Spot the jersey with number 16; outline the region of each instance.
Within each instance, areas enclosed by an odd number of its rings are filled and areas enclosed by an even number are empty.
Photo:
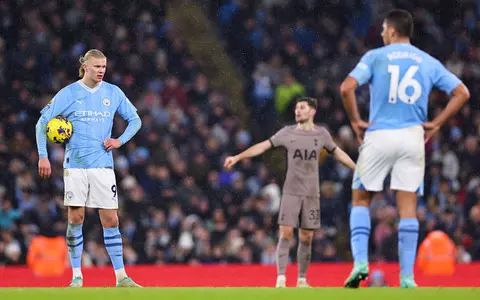
[[[449,94],[462,82],[445,68],[439,61],[409,43],[394,43],[387,46],[372,50],[366,53],[349,75],[357,80],[359,86],[368,83],[370,88],[370,106],[369,123],[374,123],[368,129],[368,131],[383,129],[399,129],[418,125],[427,121],[429,94],[434,86]]]

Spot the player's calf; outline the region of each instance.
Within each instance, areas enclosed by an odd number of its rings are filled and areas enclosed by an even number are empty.
[[[276,256],[277,272],[277,280],[276,287],[286,287],[286,279],[285,275],[286,271],[286,267],[288,263],[290,244],[293,237],[293,229],[292,227],[280,225],[280,235],[279,240],[277,246]]]
[[[398,249],[399,253],[400,273],[400,278],[410,278],[413,282],[413,272],[416,255],[417,244],[418,240],[419,232],[419,223],[417,219],[411,218],[406,219],[401,219],[399,223],[398,236]]]
[[[306,275],[309,264],[310,264],[312,247],[313,234],[313,230],[307,229],[299,229],[299,243],[297,251],[298,271],[298,276],[297,287],[309,287],[309,286],[306,280]]]
[[[351,234],[350,236],[351,248],[355,266],[360,265],[368,264],[368,243],[370,232],[371,225],[369,211],[369,207],[359,206],[353,206],[350,217],[350,230]]]
[[[118,225],[118,218],[116,210],[110,209],[101,209],[100,214],[101,222],[104,227],[103,229],[104,235],[104,241],[107,252],[110,258],[115,271],[116,283],[116,287],[142,287],[135,283],[132,279],[127,276],[124,266],[123,255],[123,246],[122,237]],[[108,227],[106,226],[113,226],[114,227]]]
[[[414,268],[419,232],[419,223],[416,217],[416,201],[417,197],[416,193],[403,191],[397,191],[397,205],[399,210],[400,218],[401,219],[398,226],[398,246],[400,269],[400,278],[401,282],[405,282],[405,287],[411,287],[416,286],[414,279]]]
[[[72,282],[70,285],[78,286],[79,282],[82,281],[83,283],[83,276],[81,270],[81,261],[83,249],[83,239],[82,224],[75,225],[70,223],[68,223],[66,237],[69,256],[72,269]]]
[[[113,228],[104,228],[104,238],[105,246],[110,257],[112,264],[114,268],[116,279],[116,287],[142,287],[135,283],[132,279],[127,276],[124,266],[123,257],[123,245],[121,235],[117,226]]]
[[[368,243],[370,232],[371,224],[369,212],[369,207],[364,205],[369,205],[372,196],[370,192],[359,189],[353,189],[353,206],[350,216],[350,233],[351,231],[350,240],[352,253],[354,260],[354,268],[346,280],[343,286],[350,288],[358,288],[362,280],[367,279],[369,271],[368,266]]]

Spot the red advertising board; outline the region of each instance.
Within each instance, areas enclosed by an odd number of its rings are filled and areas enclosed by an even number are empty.
[[[127,266],[127,273],[138,283],[144,286],[159,287],[197,287],[201,286],[222,287],[240,287],[244,286],[253,287],[268,287],[274,285],[276,277],[276,266],[246,265],[202,265],[196,266],[174,265],[156,265],[154,266]],[[35,277],[27,267],[0,267],[0,287],[59,287],[68,285],[71,278],[71,271],[67,269],[62,277],[48,278]],[[417,283],[421,286],[468,287],[480,287],[480,263],[457,265],[454,275],[447,276],[426,276],[417,269],[415,275]],[[333,287],[342,286],[344,280],[351,270],[351,264],[345,263],[328,264],[317,263],[311,265],[308,272],[308,280],[312,286]],[[113,286],[115,281],[112,267],[83,268],[84,286],[96,287]],[[398,286],[398,264],[371,264],[370,268],[371,272],[375,270],[383,270],[388,286]],[[296,282],[296,265],[289,265],[287,272],[287,286],[293,286]]]

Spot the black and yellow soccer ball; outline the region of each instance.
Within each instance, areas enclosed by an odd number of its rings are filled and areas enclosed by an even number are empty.
[[[60,144],[67,143],[70,139],[73,133],[73,127],[71,122],[67,119],[61,116],[56,116],[49,121],[46,127],[46,133],[49,140],[54,143]]]

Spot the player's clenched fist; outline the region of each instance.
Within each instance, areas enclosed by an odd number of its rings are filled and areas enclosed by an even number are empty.
[[[230,169],[231,168],[237,163],[239,159],[238,160],[237,156],[229,156],[231,157],[227,157],[225,161],[224,166],[226,169]]]

